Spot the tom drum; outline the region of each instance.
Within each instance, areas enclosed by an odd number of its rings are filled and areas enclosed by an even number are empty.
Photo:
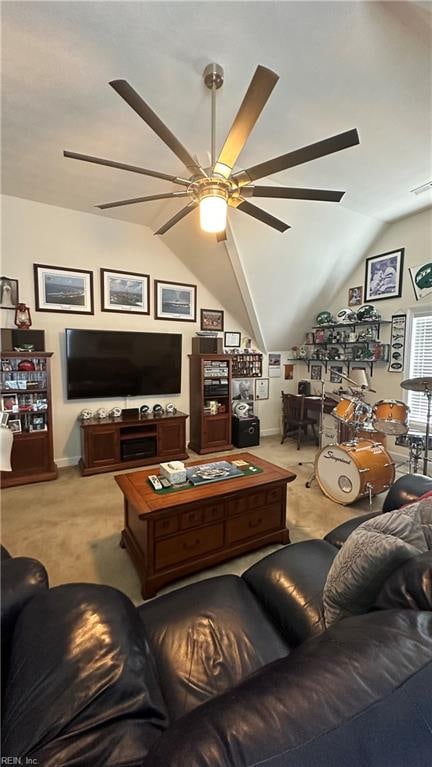
[[[381,431],[389,435],[398,435],[407,433],[408,429],[408,420],[409,408],[405,403],[397,400],[385,399],[377,402],[373,408],[373,424],[376,430]]]
[[[394,465],[388,453],[382,444],[366,439],[360,439],[338,445],[327,446],[320,451],[315,462],[315,475],[322,492],[335,502],[345,505],[353,503],[360,498],[369,494],[369,489],[373,496],[387,489],[394,482],[395,470]]]

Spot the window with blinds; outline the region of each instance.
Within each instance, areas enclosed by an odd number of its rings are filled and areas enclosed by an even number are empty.
[[[410,353],[409,378],[413,378],[427,376],[432,376],[432,313],[413,316],[412,323]],[[409,419],[410,427],[424,431],[426,426],[427,408],[427,398],[423,393],[410,391],[408,393],[408,404],[410,408],[410,415]]]

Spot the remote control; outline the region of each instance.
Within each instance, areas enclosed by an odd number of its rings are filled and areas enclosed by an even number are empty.
[[[168,479],[164,477],[160,477],[160,479],[159,480],[163,488],[166,488],[171,487],[171,484]]]
[[[162,485],[157,476],[155,475],[151,475],[147,478],[152,485],[155,490],[159,490],[162,489]]]

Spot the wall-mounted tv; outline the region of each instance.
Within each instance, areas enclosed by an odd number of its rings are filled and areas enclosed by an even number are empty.
[[[78,399],[148,395],[168,395],[181,393],[181,365],[182,335],[174,333],[162,333],[66,329],[67,385],[67,399]]]

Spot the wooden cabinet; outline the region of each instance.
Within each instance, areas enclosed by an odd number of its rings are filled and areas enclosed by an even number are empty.
[[[231,375],[232,357],[228,355],[206,354],[191,354],[190,359],[190,448],[201,455],[217,450],[228,450],[232,448],[231,435]]]
[[[80,469],[84,476],[115,470],[151,464],[166,460],[182,460],[188,457],[185,446],[185,430],[186,414],[179,413],[157,416],[149,415],[133,420],[120,418],[101,422],[92,419],[81,423],[81,450]]]
[[[8,412],[8,425],[15,430],[11,456],[12,472],[1,472],[1,486],[6,487],[55,479],[57,475],[57,468],[53,455],[53,426],[51,392],[51,376],[50,365],[52,353],[46,352],[15,352],[9,351],[1,354],[1,382],[2,410]]]

